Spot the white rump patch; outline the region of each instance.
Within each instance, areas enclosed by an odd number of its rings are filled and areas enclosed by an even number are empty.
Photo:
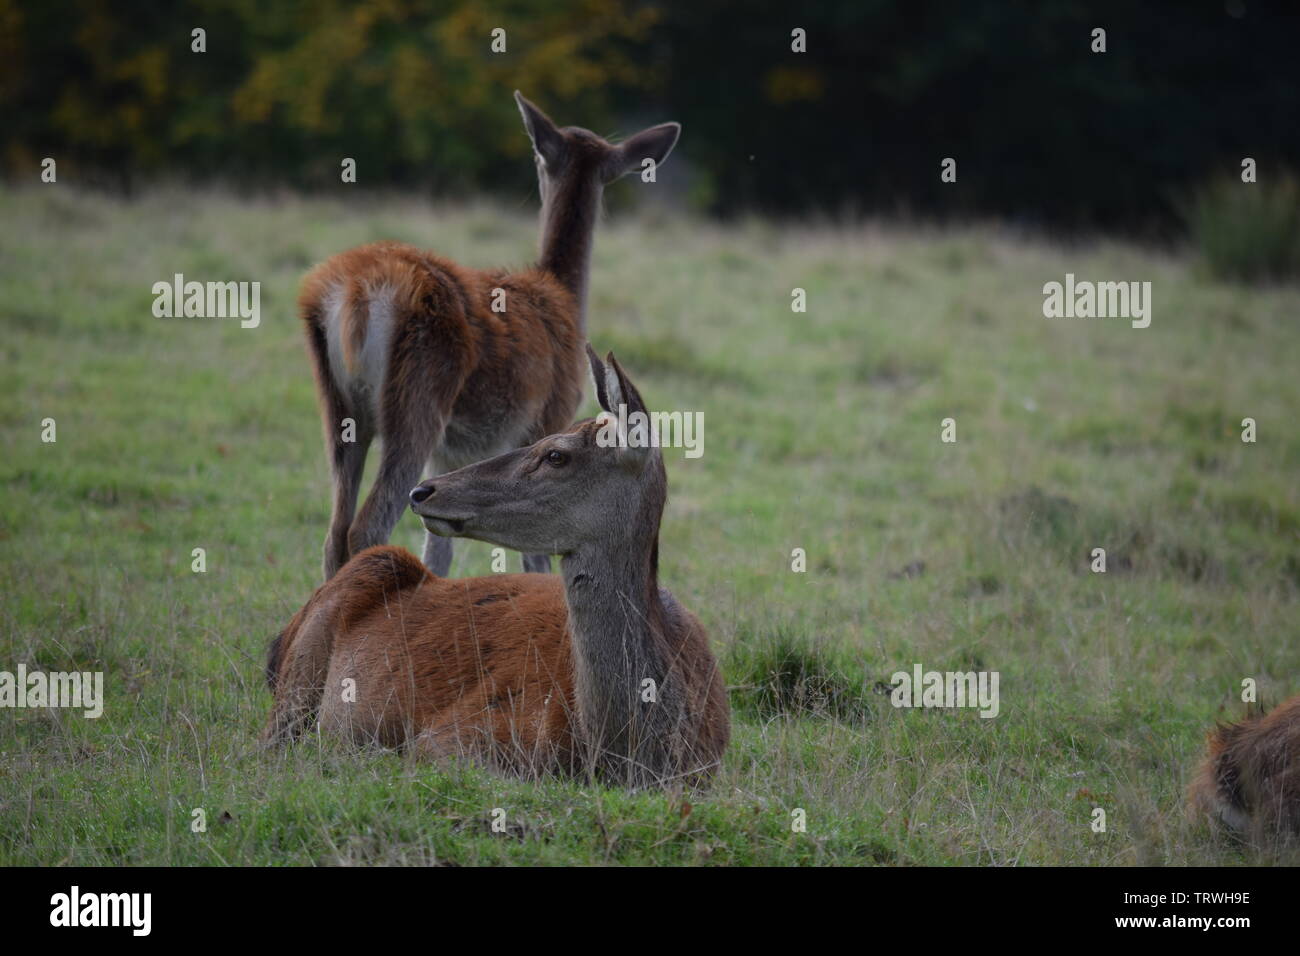
[[[353,355],[353,366],[350,370],[344,360],[344,329],[343,312],[347,301],[344,286],[337,286],[330,290],[325,302],[325,330],[331,372],[341,391],[356,397],[368,396],[372,404],[381,393],[386,372],[395,319],[394,288],[386,284],[370,288],[365,295],[363,305],[368,313],[365,335],[359,352]]]

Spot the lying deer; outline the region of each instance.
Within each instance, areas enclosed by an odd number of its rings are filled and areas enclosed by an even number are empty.
[[[654,126],[616,146],[580,127],[559,128],[517,91],[515,95],[534,148],[542,202],[541,258],[535,267],[513,272],[472,270],[401,242],[376,242],[341,253],[314,268],[303,281],[299,302],[314,368],[334,488],[331,523],[324,547],[323,573],[328,580],[354,553],[387,541],[405,506],[407,493],[428,466],[435,475],[528,444],[568,426],[580,402],[586,301],[593,233],[604,186],[650,160],[662,164],[676,143],[681,128],[675,122]],[[377,435],[382,441],[382,460],[373,488],[353,520],[368,448]],[[447,574],[452,558],[452,540],[428,534],[425,542],[424,563],[437,574]],[[549,556],[532,554],[523,561],[526,570],[548,571]]]
[[[462,579],[440,579],[400,547],[375,547],[353,558],[314,594],[270,647],[267,672],[275,700],[266,736],[271,742],[291,739],[317,723],[323,731],[356,743],[409,748],[430,757],[464,756],[525,773],[590,774],[634,788],[703,779],[718,765],[729,738],[729,706],[719,669],[699,621],[657,583],[658,531],[668,489],[661,454],[656,447],[606,447],[598,441],[604,415],[522,448],[423,482],[410,493],[413,509],[433,535],[476,539],[527,553],[561,555],[561,576],[521,574]],[[604,363],[587,346],[598,398],[607,413],[646,411],[642,398],[611,354]]]
[[[1270,834],[1300,838],[1300,694],[1284,702],[1265,716],[1256,715],[1236,724],[1218,727],[1208,735],[1208,752],[1189,789],[1189,809],[1194,816],[1207,817],[1241,836],[1257,838]]]

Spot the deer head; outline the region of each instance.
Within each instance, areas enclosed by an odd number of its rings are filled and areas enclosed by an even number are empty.
[[[542,206],[539,267],[552,274],[576,296],[578,329],[585,337],[587,292],[593,236],[604,186],[631,171],[641,168],[647,159],[661,165],[673,148],[681,131],[678,123],[665,123],[645,130],[616,145],[579,126],[559,128],[539,109],[516,91],[515,97],[534,148]]]
[[[470,538],[528,553],[588,556],[613,549],[629,552],[629,557],[648,559],[653,569],[659,524],[666,498],[666,475],[659,449],[651,444],[608,444],[611,429],[626,436],[619,414],[649,413],[641,396],[611,352],[603,363],[588,344],[587,351],[599,403],[606,414],[525,447],[425,481],[410,492],[412,507],[430,532],[444,536]]]
[[[595,133],[580,127],[558,128],[544,113],[516,90],[515,97],[534,148],[543,207],[547,208],[560,191],[559,187],[567,181],[588,180],[602,187],[632,171],[641,169],[645,159],[652,159],[657,167],[664,162],[677,142],[681,129],[679,123],[671,122],[657,125],[640,132],[619,144],[611,144]]]

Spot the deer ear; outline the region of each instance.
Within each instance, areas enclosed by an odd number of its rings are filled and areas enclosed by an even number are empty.
[[[606,373],[605,389],[612,406],[612,415],[623,415],[619,420],[619,431],[621,440],[618,452],[620,462],[631,471],[640,471],[651,458],[655,440],[648,411],[640,393],[632,383],[611,351],[607,355],[604,365]]]
[[[525,128],[536,152],[550,167],[556,165],[562,156],[564,143],[563,137],[553,122],[542,111],[516,90],[514,95],[524,121]]]
[[[607,355],[605,364],[607,372],[607,393],[616,406],[620,404],[626,405],[628,412],[640,412],[649,415],[645,403],[636,387],[631,382],[611,351]],[[616,390],[619,397],[615,399],[611,391]]]
[[[588,341],[586,345],[586,351],[589,362],[597,399],[600,406],[606,412],[612,411],[606,389],[606,370],[598,354]],[[617,414],[617,405],[613,410]]]
[[[602,386],[608,405],[604,410],[618,417],[621,410],[631,411],[627,406],[627,402],[622,391],[620,378],[613,363],[614,357],[612,351],[607,353],[603,366],[603,381]]]
[[[616,147],[605,163],[603,170],[606,182],[611,182],[632,171],[643,169],[645,159],[653,160],[656,167],[664,162],[673,149],[680,135],[681,125],[675,122],[669,122],[652,127],[636,134]]]

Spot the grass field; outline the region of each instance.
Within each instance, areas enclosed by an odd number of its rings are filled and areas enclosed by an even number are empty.
[[[1300,689],[1300,430],[1300,289],[1231,287],[1203,279],[1193,261],[1117,244],[1057,245],[984,227],[944,232],[875,226],[783,228],[757,220],[728,227],[617,208],[597,237],[590,324],[592,343],[617,354],[653,406],[705,412],[704,457],[666,456],[672,491],[661,535],[662,580],[708,627],[732,688],[734,739],[711,793],[635,795],[562,781],[513,782],[472,767],[419,765],[392,754],[349,754],[316,741],[276,754],[256,747],[270,701],[261,673],[266,644],[317,585],[330,493],[310,375],[294,309],[297,279],[315,260],[373,238],[406,239],[478,266],[528,262],[536,242],[532,205],[444,207],[394,199],[250,201],[161,189],[129,203],[58,187],[0,192],[0,349],[0,481],[0,668],[105,671],[107,705],[98,721],[63,710],[0,710],[0,864],[140,864],[613,863],[636,864],[1215,864],[1293,860],[1280,848],[1235,846],[1184,820],[1181,795],[1210,724],[1241,715],[1240,681],[1252,677],[1270,704]],[[1001,714],[893,708],[872,686],[918,661],[927,669],[999,671]],[[1121,319],[1044,319],[1042,284],[1065,276],[1153,282],[1153,324],[1140,331]],[[153,318],[151,285],[180,271],[188,278],[262,281],[262,322]],[[459,542],[453,575],[489,573],[489,547]],[[408,514],[393,541],[417,549],[423,531]],[[1108,573],[1089,572],[1092,548],[1107,548]],[[1258,443],[1240,441],[1242,418],[1258,421]],[[792,288],[807,290],[808,312],[791,313]],[[940,442],[941,419],[956,419],[957,443]],[[807,550],[807,573],[791,572],[791,549]],[[57,443],[40,441],[44,418],[57,420]],[[206,573],[190,570],[195,547],[206,549]],[[806,810],[807,832],[792,832],[793,809]],[[505,810],[506,833],[490,829],[493,808]],[[205,810],[207,832],[190,831],[194,809]],[[1107,810],[1106,832],[1091,828],[1096,807]]]

